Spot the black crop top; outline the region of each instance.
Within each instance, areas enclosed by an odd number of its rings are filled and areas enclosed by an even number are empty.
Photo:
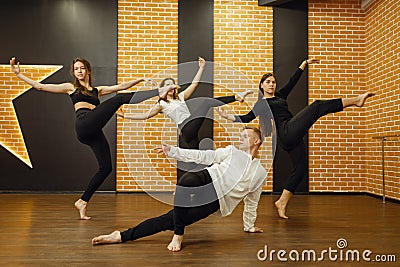
[[[73,104],[75,104],[79,102],[86,102],[96,106],[100,104],[100,102],[98,96],[98,92],[97,88],[93,88],[92,92],[91,90],[92,95],[88,96],[80,93],[77,93],[76,90],[72,93],[70,95]]]

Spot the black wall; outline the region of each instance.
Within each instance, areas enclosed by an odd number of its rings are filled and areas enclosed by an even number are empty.
[[[187,62],[193,62],[198,60],[198,57],[203,57],[207,62],[201,80],[198,86],[187,102],[190,107],[194,109],[201,104],[201,100],[195,99],[198,97],[213,97],[213,62],[213,52],[214,30],[214,0],[178,0],[178,71],[178,81],[182,91],[189,86],[198,70],[198,64],[181,64]],[[213,139],[213,123],[211,119],[206,119],[198,132],[199,140]],[[177,173],[178,179],[184,174],[187,167],[178,161],[178,166]],[[200,143],[200,149],[212,149],[213,145],[209,142],[205,143]],[[179,138],[179,146],[186,148],[189,147],[182,138]],[[212,118],[212,109],[207,116],[207,118]]]
[[[284,85],[295,71],[302,61],[308,57],[308,0],[297,0],[273,8],[273,53],[274,73],[277,79],[277,88]],[[273,191],[278,193],[282,191],[291,174],[292,168],[289,156],[278,144],[273,167]],[[294,115],[308,104],[308,71],[306,70],[288,98],[289,108]],[[308,192],[308,174],[296,190],[299,192]],[[306,147],[308,147],[308,139],[305,137]]]
[[[24,64],[38,64],[61,65],[65,67],[44,81],[48,83],[56,83],[72,81],[69,71],[72,60],[78,56],[88,59],[92,65],[96,85],[116,83],[117,45],[117,1],[101,0],[38,0],[34,1],[22,0],[7,0],[0,3],[0,31],[2,35],[0,42],[1,51],[0,56],[0,64],[8,64],[10,58],[14,56]],[[31,190],[50,190],[83,191],[98,166],[90,149],[77,140],[74,128],[74,110],[68,95],[47,93],[30,89],[13,101],[33,166],[32,170],[0,145],[0,167],[1,171],[0,190],[6,191]],[[114,117],[104,129],[110,144],[113,159],[115,163],[115,119]],[[115,190],[115,170],[102,186],[99,190]]]

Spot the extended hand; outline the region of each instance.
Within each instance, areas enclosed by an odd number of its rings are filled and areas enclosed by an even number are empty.
[[[202,68],[205,66],[206,60],[205,62],[204,58],[200,57],[198,57],[199,67]]]
[[[226,111],[221,107],[218,107],[217,110],[220,116],[226,119],[228,119],[228,115]]]
[[[319,60],[317,59],[311,58],[306,60],[307,64],[312,64],[319,63]]]
[[[14,56],[13,59],[12,57],[10,61],[11,71],[14,72],[17,76],[20,72],[20,68],[19,64],[21,63],[17,62],[17,66],[15,66],[15,62],[16,60]]]
[[[167,144],[162,144],[162,146],[160,147],[155,147],[154,150],[156,150],[158,154],[163,154],[167,156],[171,149],[171,146]]]
[[[121,117],[124,118],[125,114],[125,113],[122,107],[121,107],[117,110],[116,115]]]
[[[144,80],[146,84],[147,83],[151,86],[157,86],[157,84],[153,79],[149,78],[145,78]]]

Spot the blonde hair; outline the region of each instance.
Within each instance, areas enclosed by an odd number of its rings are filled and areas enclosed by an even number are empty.
[[[242,128],[244,129],[243,130],[249,129],[253,131],[253,132],[257,134],[257,135],[260,140],[260,146],[263,142],[263,140],[261,132],[259,128],[251,126],[246,126]]]

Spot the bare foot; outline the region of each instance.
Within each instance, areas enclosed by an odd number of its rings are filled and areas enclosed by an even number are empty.
[[[242,93],[238,93],[237,95],[237,99],[239,102],[243,102],[245,100],[246,96],[253,93],[254,92],[250,90],[246,90],[246,91]]]
[[[120,243],[122,242],[121,239],[120,231],[117,230],[107,235],[101,235],[93,238],[92,241],[92,245],[105,244],[109,244]]]
[[[86,216],[86,210],[87,202],[82,200],[83,199],[79,199],[75,202],[74,206],[75,204],[76,210],[77,208],[80,214],[80,219],[83,220],[89,220],[92,218],[88,216]]]
[[[168,246],[167,248],[171,251],[176,252],[181,250],[181,244],[183,240],[183,235],[174,235],[172,240]]]
[[[357,97],[357,102],[355,104],[356,106],[361,107],[363,106],[367,98],[371,97],[375,95],[376,94],[371,92],[367,92],[363,94],[362,94]]]
[[[287,219],[289,218],[285,215],[286,207],[286,206],[278,200],[278,201],[275,202],[275,207],[276,207],[280,218]]]

